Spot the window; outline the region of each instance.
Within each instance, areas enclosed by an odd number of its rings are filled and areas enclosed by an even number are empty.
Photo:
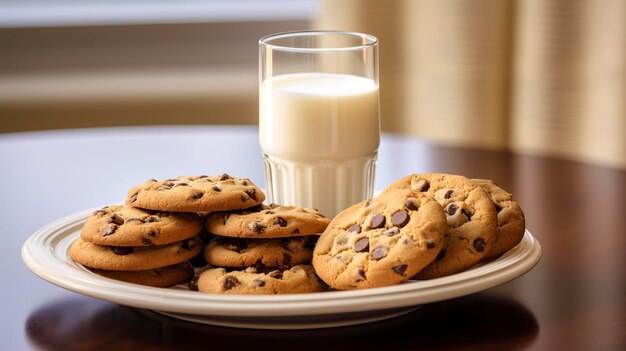
[[[257,41],[261,36],[282,31],[307,29],[316,7],[316,0],[219,0],[174,2],[149,0],[47,1],[0,1],[0,47],[4,48],[0,60],[0,132],[49,128],[112,125],[190,123],[257,123]]]

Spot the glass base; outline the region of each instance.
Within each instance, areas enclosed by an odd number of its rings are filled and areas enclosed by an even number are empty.
[[[265,178],[269,201],[277,204],[316,208],[330,219],[343,210],[363,200],[373,196],[377,153],[372,155],[344,160],[320,160],[305,162],[301,162],[275,157],[264,153]]]

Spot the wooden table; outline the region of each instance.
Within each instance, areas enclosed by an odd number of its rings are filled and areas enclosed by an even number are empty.
[[[232,329],[193,324],[155,315],[148,311],[121,306],[72,293],[39,279],[24,266],[20,257],[20,246],[35,230],[56,219],[81,210],[122,201],[128,188],[147,179],[189,174],[215,174],[223,172],[248,176],[258,184],[264,184],[261,157],[256,128],[200,126],[104,129],[40,132],[0,136],[1,223],[4,248],[0,263],[3,280],[0,320],[0,349],[90,350],[95,349],[133,350],[146,349],[234,349],[317,350],[324,348],[401,350],[406,349],[475,349],[626,350],[626,172],[622,171],[555,159],[494,152],[433,146],[407,137],[385,135],[380,149],[376,188],[380,189],[399,177],[414,172],[447,172],[492,179],[514,194],[526,213],[527,226],[542,244],[543,256],[538,266],[521,278],[483,292],[427,306],[411,314],[391,320],[361,326],[309,331],[264,331]]]

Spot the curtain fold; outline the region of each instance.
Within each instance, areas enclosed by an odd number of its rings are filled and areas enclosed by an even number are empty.
[[[626,0],[321,0],[319,14],[313,24],[314,29],[359,31],[376,35],[380,40],[380,71],[382,127],[387,131],[407,133],[437,143],[496,149],[508,149],[526,153],[560,156],[599,164],[626,168]]]

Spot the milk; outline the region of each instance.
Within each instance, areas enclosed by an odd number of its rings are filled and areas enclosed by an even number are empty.
[[[265,80],[260,87],[260,142],[264,155],[266,184],[270,201],[281,204],[316,208],[326,215],[332,217],[342,210],[372,195],[377,151],[380,142],[379,97],[378,86],[373,80],[353,75],[322,73],[300,73],[274,76]]]

